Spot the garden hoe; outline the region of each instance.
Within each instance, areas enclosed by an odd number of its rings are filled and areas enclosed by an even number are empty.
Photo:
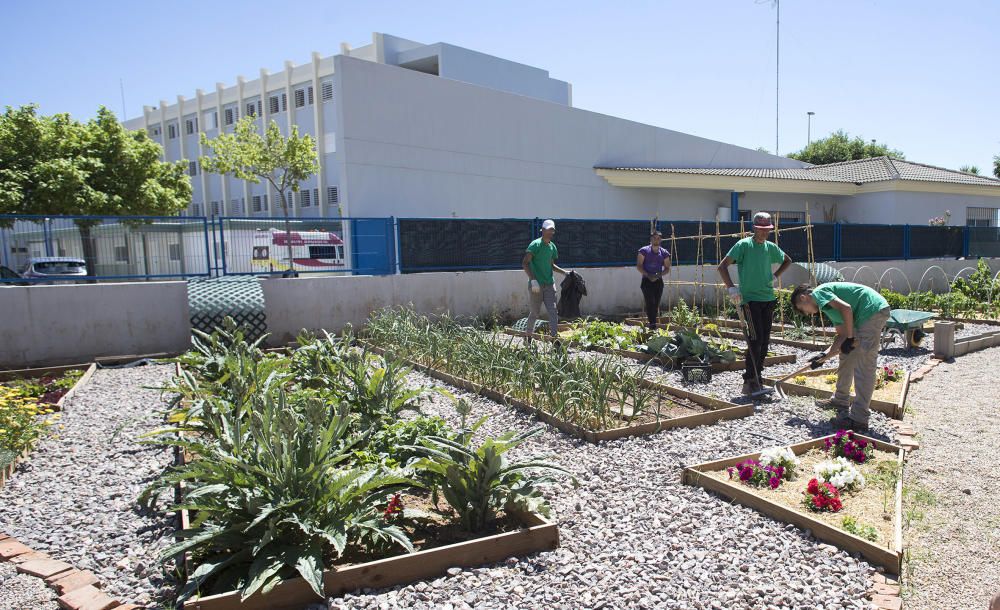
[[[782,389],[782,384],[792,378],[803,373],[812,368],[814,364],[814,360],[812,359],[803,367],[795,371],[776,381],[774,385],[774,389],[779,397],[786,400],[787,396]]]
[[[736,308],[741,324],[741,328],[743,335],[748,347],[747,354],[751,361],[757,381],[759,382],[759,389],[748,396],[753,399],[759,398],[775,392],[775,389],[763,386],[761,374],[761,368],[753,353],[749,348],[751,337],[755,335],[755,330],[748,323],[743,311],[743,305],[741,302]]]

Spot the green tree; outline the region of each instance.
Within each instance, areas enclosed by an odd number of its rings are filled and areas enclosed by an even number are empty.
[[[173,215],[187,207],[191,197],[191,187],[183,162],[167,163],[161,161],[162,148],[143,131],[127,131],[110,110],[100,107],[95,118],[85,123],[75,121],[67,113],[39,117],[36,105],[26,105],[16,109],[8,106],[0,119],[0,214],[148,216]],[[89,219],[77,219],[88,275],[94,275],[96,247],[90,230],[101,221]]]
[[[211,140],[203,132],[200,137],[203,145],[212,155],[202,157],[201,164],[206,171],[230,176],[257,184],[265,179],[278,193],[285,221],[286,241],[288,249],[289,275],[294,277],[294,270],[287,199],[289,192],[298,192],[300,183],[318,171],[318,156],[313,138],[309,135],[299,136],[297,127],[293,125],[290,137],[283,137],[277,124],[273,120],[267,127],[263,135],[259,133],[253,117],[244,117],[238,121],[232,133],[223,133]]]
[[[787,155],[791,158],[818,165],[883,156],[887,156],[899,159],[906,159],[902,151],[891,149],[886,145],[864,140],[858,136],[851,139],[848,133],[842,130],[838,130],[826,138],[813,141],[800,151]]]
[[[996,177],[1000,179],[1000,155],[994,157],[994,167],[993,172]]]
[[[978,166],[972,165],[964,165],[959,168],[960,172],[968,173],[976,175],[980,175],[980,170]]]

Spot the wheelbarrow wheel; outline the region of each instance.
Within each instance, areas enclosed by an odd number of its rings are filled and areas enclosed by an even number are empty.
[[[922,329],[918,328],[907,332],[907,342],[909,346],[915,348],[920,347],[922,341],[928,334]]]

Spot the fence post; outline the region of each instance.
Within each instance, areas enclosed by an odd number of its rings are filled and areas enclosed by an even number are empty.
[[[910,260],[910,237],[911,239],[910,224],[904,225],[903,244],[903,260]]]
[[[387,220],[388,225],[385,232],[386,236],[386,247],[388,251],[388,265],[387,274],[399,274],[398,249],[398,224],[395,216],[390,216]]]
[[[969,226],[965,226],[963,229],[963,241],[962,254],[963,258],[969,258],[970,254],[970,245],[971,231]]]
[[[211,257],[212,253],[209,244],[209,232],[208,217],[202,217],[205,250],[206,272],[206,277],[211,277],[212,273],[212,259]]]
[[[841,251],[842,227],[840,222],[834,223],[834,247],[833,256],[834,260],[838,262],[842,260]]]
[[[43,240],[46,256],[53,256],[52,252],[51,237],[51,218],[44,218],[42,223],[43,233]]]
[[[224,224],[224,218],[220,216],[218,220],[219,228],[219,250],[222,261],[222,275],[227,275],[227,266],[225,245]],[[292,261],[292,268],[294,268],[294,261]]]

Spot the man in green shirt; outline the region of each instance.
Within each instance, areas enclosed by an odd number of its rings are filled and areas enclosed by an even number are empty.
[[[847,282],[829,282],[813,288],[803,285],[793,290],[792,303],[800,312],[813,315],[821,311],[836,325],[837,335],[831,347],[824,353],[812,359],[814,368],[840,353],[835,394],[825,405],[849,409],[848,417],[837,422],[859,432],[867,432],[870,414],[870,403],[876,381],[877,359],[882,331],[890,314],[889,304],[878,292],[864,285]],[[855,391],[854,401],[849,400],[852,383]]]
[[[552,241],[555,231],[554,220],[548,219],[542,223],[542,236],[529,243],[521,265],[529,280],[529,297],[530,307],[526,330],[529,334],[534,331],[534,326],[540,312],[541,306],[544,302],[549,318],[549,332],[552,337],[558,337],[558,318],[555,294],[553,270],[564,275],[568,272],[555,264],[558,257],[558,249]]]
[[[776,298],[773,287],[774,280],[786,270],[793,261],[776,244],[767,239],[770,231],[774,228],[769,213],[759,211],[753,218],[753,235],[740,240],[731,248],[718,267],[718,272],[727,288],[730,300],[738,307],[742,307],[747,323],[750,327],[748,347],[745,355],[746,365],[742,394],[749,395],[762,390],[761,373],[768,349]],[[738,267],[739,287],[734,286],[728,267],[735,263]],[[771,272],[776,263],[779,267]]]

